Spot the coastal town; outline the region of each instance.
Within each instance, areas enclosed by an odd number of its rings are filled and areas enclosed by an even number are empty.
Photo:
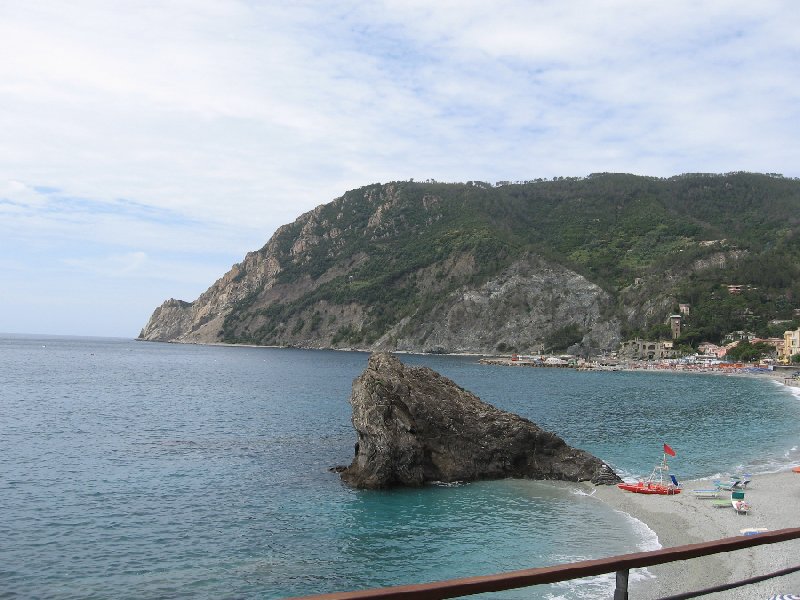
[[[668,320],[673,340],[644,340],[638,338],[621,342],[619,350],[594,357],[582,357],[570,354],[536,355],[512,354],[508,356],[480,358],[481,364],[523,367],[571,368],[582,370],[614,371],[627,370],[677,371],[728,374],[771,374],[782,377],[787,385],[800,387],[800,328],[785,331],[783,337],[760,338],[751,332],[739,331],[729,334],[724,344],[700,343],[696,353],[681,352],[674,340],[680,338],[682,323],[682,314],[672,314]],[[758,345],[763,351],[756,360],[743,360],[731,351],[744,343],[754,346]],[[682,310],[688,311],[688,306],[681,305]]]

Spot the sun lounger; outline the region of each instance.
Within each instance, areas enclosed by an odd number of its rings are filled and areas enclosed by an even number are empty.
[[[756,535],[770,531],[766,528],[746,528],[740,530],[740,534],[749,536],[752,535]]]
[[[690,492],[696,497],[702,499],[710,499],[719,498],[720,492],[718,489],[695,489]]]
[[[751,510],[751,506],[746,501],[742,500],[738,501],[739,500],[731,500],[732,505],[737,514],[742,514],[746,515]]]
[[[714,483],[717,488],[722,490],[731,491],[739,488],[740,482],[741,480],[738,478],[731,478],[731,480],[727,482],[723,482],[720,480],[715,480]]]
[[[751,507],[744,499],[745,495],[743,491],[734,491],[731,495],[731,504],[737,514],[747,514]]]
[[[711,505],[715,508],[726,508],[732,506],[730,501],[728,500],[722,499],[718,499],[716,500],[712,500]]]

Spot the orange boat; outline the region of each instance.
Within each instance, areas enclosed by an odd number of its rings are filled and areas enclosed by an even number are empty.
[[[624,483],[618,484],[618,488],[635,493],[646,494],[675,495],[680,493],[681,489],[672,485],[665,485],[657,483],[642,481],[635,483]]]
[[[794,469],[791,470],[796,473],[800,473],[800,466],[792,468]]]
[[[662,462],[655,466],[653,471],[647,480],[630,483],[619,483],[617,488],[634,493],[657,495],[675,495],[681,492],[677,479],[671,475],[669,476],[670,482],[664,482],[665,473],[669,470],[667,463],[667,455],[676,456],[676,454],[672,448],[664,443],[664,452]]]

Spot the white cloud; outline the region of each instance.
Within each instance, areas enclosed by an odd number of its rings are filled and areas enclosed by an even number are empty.
[[[141,273],[147,262],[147,256],[144,252],[138,251],[119,255],[112,255],[96,259],[87,259],[83,258],[77,259],[67,258],[61,259],[64,264],[77,269],[91,272],[95,274],[111,277],[124,277],[136,273]]]
[[[224,271],[247,251],[261,246],[275,228],[314,206],[363,184],[394,179],[483,180],[524,179],[615,170],[664,176],[687,171],[757,170],[798,176],[800,86],[792,75],[798,71],[800,14],[789,0],[754,3],[682,0],[658,4],[630,0],[561,2],[385,0],[381,2],[254,2],[230,0],[170,0],[150,4],[79,0],[72,2],[5,3],[0,8],[0,55],[11,58],[0,62],[0,235],[0,264],[27,253],[30,261],[95,268],[108,273],[141,251],[148,257],[139,270],[123,271],[132,282],[145,265],[177,277],[182,263],[193,277],[204,277],[202,263]],[[217,277],[182,288],[196,296]]]
[[[8,180],[4,181],[0,180],[0,213],[7,211],[12,212],[22,211],[26,208],[41,208],[47,201],[45,195],[41,192],[26,184],[20,181],[12,180]]]

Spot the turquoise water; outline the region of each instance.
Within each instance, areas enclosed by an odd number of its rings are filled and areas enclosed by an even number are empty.
[[[349,462],[355,438],[347,402],[352,380],[366,366],[366,354],[276,349],[187,346],[106,339],[0,335],[0,595],[43,598],[275,598],[490,573],[623,553],[654,546],[652,532],[570,486],[511,480],[388,492],[354,491],[342,485],[328,467]],[[800,402],[787,388],[752,379],[643,373],[599,373],[481,366],[467,357],[404,356],[407,363],[429,365],[499,407],[518,412],[613,464],[623,476],[648,474],[665,441],[679,453],[671,464],[679,478],[700,477],[746,469],[757,473],[800,462],[797,426]],[[490,596],[494,598],[594,598],[610,584],[604,579]]]

